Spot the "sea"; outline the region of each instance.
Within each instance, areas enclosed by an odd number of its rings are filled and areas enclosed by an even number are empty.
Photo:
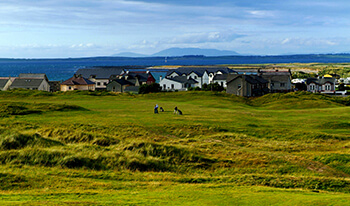
[[[294,55],[272,56],[236,56],[216,57],[194,56],[170,57],[148,57],[140,58],[118,57],[102,57],[80,58],[54,59],[0,59],[0,77],[15,77],[22,73],[45,73],[50,81],[62,81],[70,78],[78,69],[85,68],[89,68],[97,66],[143,66],[147,67],[156,66],[162,66],[181,65],[185,66],[194,65],[225,65],[260,64],[295,63],[350,63],[350,54],[314,54],[312,55]]]

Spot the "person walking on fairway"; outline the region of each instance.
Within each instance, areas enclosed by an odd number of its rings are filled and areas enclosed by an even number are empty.
[[[158,114],[158,105],[156,104],[154,108],[154,113],[157,114]]]

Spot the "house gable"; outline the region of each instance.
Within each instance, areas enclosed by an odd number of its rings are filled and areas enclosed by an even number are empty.
[[[330,93],[334,93],[335,91],[335,84],[336,80],[335,78],[323,77],[321,78],[308,78],[306,81],[307,87],[307,91],[312,92]]]

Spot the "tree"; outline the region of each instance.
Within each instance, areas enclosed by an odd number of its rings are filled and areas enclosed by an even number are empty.
[[[345,91],[346,89],[345,85],[346,84],[343,83],[339,84],[338,89],[338,91]]]

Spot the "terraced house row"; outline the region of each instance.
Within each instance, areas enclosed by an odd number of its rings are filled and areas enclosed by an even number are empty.
[[[243,96],[260,96],[269,93],[295,91],[291,80],[292,76],[290,70],[286,69],[246,69],[234,70],[227,67],[217,66],[193,66],[172,68],[128,66],[118,67],[109,66],[107,67],[95,67],[83,69],[79,69],[72,77],[62,82],[56,81],[49,81],[45,74],[21,74],[17,77],[0,77],[0,89],[4,90],[20,88],[23,89],[49,91],[53,92],[58,91],[83,90],[103,90],[115,92],[127,92],[138,93],[140,85],[158,83],[163,91],[186,91],[190,88],[196,87],[201,88],[206,84],[216,83],[225,88],[227,93]],[[305,81],[306,85],[307,91],[332,94],[335,93],[335,87],[336,79],[332,77],[327,76],[316,78],[309,78]]]

